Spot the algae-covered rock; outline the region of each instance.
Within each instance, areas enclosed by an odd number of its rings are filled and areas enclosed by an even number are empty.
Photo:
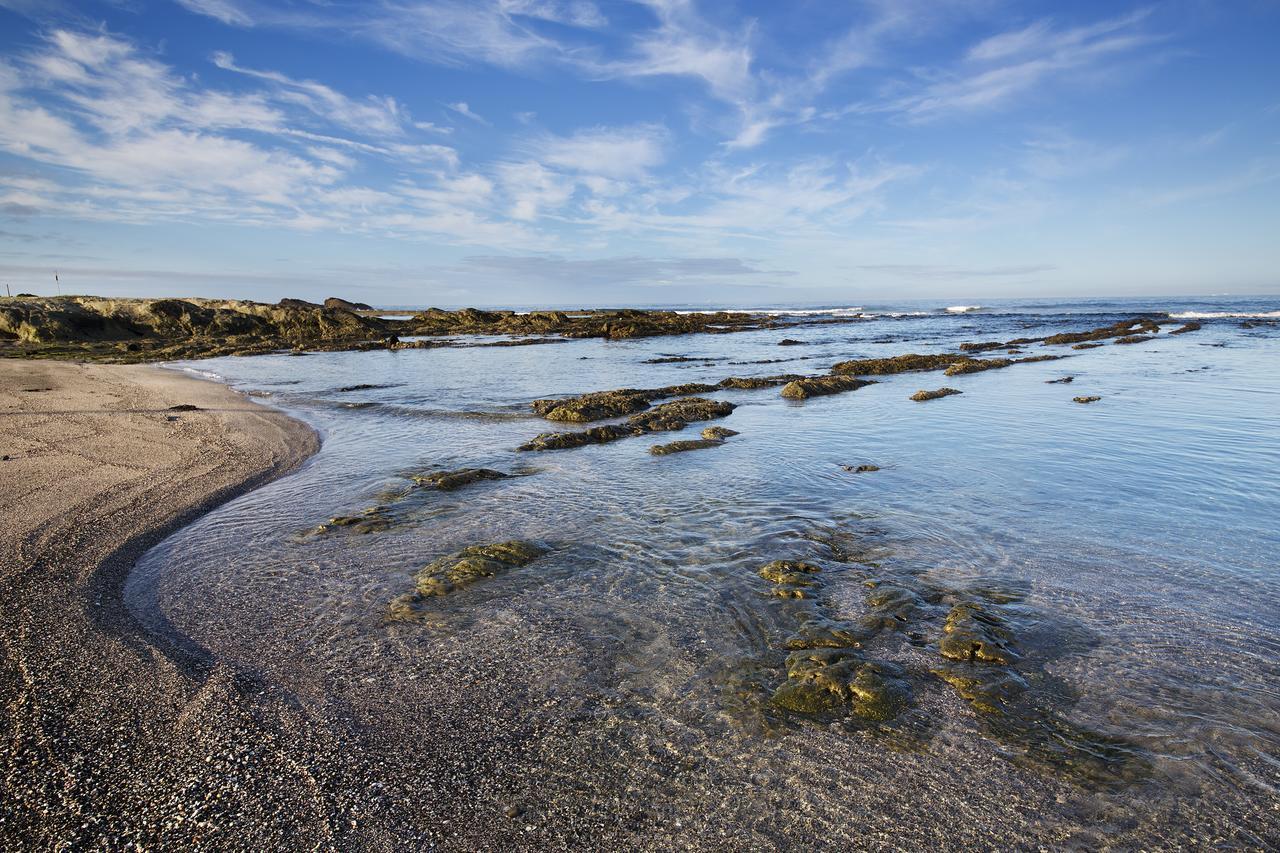
[[[1081,404],[1087,404],[1099,401],[1103,398],[1095,395],[1093,396],[1081,396],[1073,397],[1073,402]]]
[[[1105,344],[1098,342],[1087,342],[1078,344],[1072,346],[1072,350],[1083,350],[1102,347]]]
[[[1118,345],[1125,344],[1135,344],[1157,339],[1152,335],[1130,335],[1120,337],[1115,339],[1114,343]]]
[[[861,644],[876,634],[875,630],[858,622],[834,619],[815,613],[807,617],[795,632],[784,641],[784,647],[789,650],[799,650],[823,648],[858,648]]]
[[[518,448],[522,451],[536,451],[568,449],[594,444],[608,443],[637,433],[624,425],[605,425],[578,431],[540,434]]]
[[[966,602],[953,607],[948,615],[943,629],[944,634],[939,643],[939,651],[943,656],[953,660],[966,661],[980,661],[1009,666],[1021,657],[1009,647],[1013,636],[1008,623],[991,608],[976,602]]]
[[[334,517],[312,529],[312,535],[321,535],[341,530],[356,534],[366,534],[388,530],[394,525],[394,520],[391,516],[387,506],[378,505],[353,515]]]
[[[701,432],[702,439],[713,440],[722,440],[729,437],[739,435],[739,431],[721,426],[713,426],[704,428]]]
[[[1074,376],[1067,375],[1069,376],[1064,376],[1057,379],[1050,380],[1046,380],[1046,384],[1069,384],[1074,381]]]
[[[480,481],[496,480],[509,478],[511,475],[496,470],[480,468],[468,468],[452,471],[438,471],[411,475],[410,479],[420,486],[432,488],[442,491],[450,491]]]
[[[948,387],[944,387],[932,391],[921,389],[911,395],[909,399],[913,401],[920,402],[943,398],[947,396],[961,394],[960,390]]]
[[[847,707],[858,716],[875,721],[886,721],[898,715],[910,703],[910,688],[902,678],[904,674],[901,668],[891,663],[866,661],[857,651],[843,649],[812,649],[792,653],[786,660],[787,681],[774,692],[770,702],[783,710],[805,714],[824,714]]]
[[[907,372],[943,369],[955,363],[967,360],[966,356],[951,354],[906,354],[894,357],[851,360],[838,363],[831,367],[832,374],[861,376],[872,375],[886,375]]]
[[[872,381],[860,379],[854,376],[823,376],[794,380],[784,385],[781,391],[781,396],[790,399],[806,399],[812,397],[830,395],[854,390],[873,383]]]
[[[665,398],[710,392],[716,390],[716,386],[699,383],[689,383],[652,389],[622,389],[584,394],[576,397],[560,399],[535,400],[531,405],[535,413],[549,420],[573,422],[589,422],[627,415],[647,409],[653,400]]]
[[[966,662],[967,663],[939,664],[930,671],[952,686],[960,696],[970,702],[975,709],[990,714],[1000,714],[1029,687],[1027,682],[1015,669],[1004,666],[995,666]]]
[[[1176,335],[1183,334],[1199,330],[1202,328],[1201,322],[1191,321],[1178,328],[1170,331],[1169,334]]]
[[[457,591],[485,578],[493,577],[512,568],[525,566],[546,552],[543,546],[530,542],[514,540],[500,543],[472,546],[432,562],[416,573],[414,577],[418,596],[425,598],[443,596]]]
[[[854,473],[868,473],[882,470],[880,466],[873,464],[861,464],[856,466],[850,465],[841,465],[841,468],[846,471]]]
[[[649,448],[649,453],[653,455],[666,455],[694,450],[711,448],[723,445],[724,441],[716,439],[694,439],[692,440],[682,440],[660,445],[654,445]]]
[[[627,425],[640,433],[664,431],[676,431],[682,429],[692,422],[704,421],[728,416],[736,408],[736,404],[702,398],[692,397],[661,404],[628,419]]]
[[[1007,367],[1017,362],[1016,360],[1004,358],[995,358],[993,359],[966,359],[950,365],[944,371],[944,375],[951,376],[975,373],[993,369],[999,369]]]
[[[800,561],[776,560],[767,564],[759,570],[759,576],[773,583],[791,583],[802,582],[807,585],[812,582],[810,576],[815,575],[821,572],[820,567]]]
[[[759,377],[728,377],[719,381],[718,385],[722,388],[745,390],[750,390],[783,385],[793,381],[807,378],[798,374],[786,374],[777,376]]]
[[[608,443],[625,437],[665,431],[677,431],[685,428],[689,423],[728,416],[736,408],[735,404],[701,398],[686,398],[665,403],[633,415],[623,424],[598,426],[583,431],[541,434],[517,448],[522,451],[536,451],[573,448],[593,444]]]

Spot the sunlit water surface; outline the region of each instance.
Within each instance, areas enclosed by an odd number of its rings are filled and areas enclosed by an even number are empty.
[[[677,826],[738,827],[737,844],[787,846],[799,830],[828,845],[860,826],[868,846],[914,843],[1209,844],[1275,844],[1280,800],[1280,328],[1241,328],[1242,316],[1210,316],[1198,332],[1130,346],[1027,349],[1071,358],[943,379],[940,373],[893,375],[855,392],[791,403],[772,389],[707,394],[739,405],[722,423],[742,433],[717,448],[657,458],[650,444],[697,436],[702,427],[560,452],[517,453],[521,442],[558,426],[531,416],[528,402],[540,397],[778,373],[823,373],[839,359],[953,350],[960,343],[1091,329],[1141,312],[1277,316],[1277,300],[1196,302],[1013,304],[963,314],[918,307],[853,323],[730,334],[544,345],[211,359],[177,366],[218,377],[316,426],[324,448],[297,473],[225,505],[152,550],[130,579],[131,606],[158,630],[179,632],[223,659],[261,673],[319,707],[348,707],[369,725],[409,731],[446,672],[474,671],[479,693],[509,697],[508,724],[536,733],[522,769],[532,799],[626,791]],[[1073,727],[1125,743],[1143,769],[1111,779],[1025,758],[1025,743],[1000,735],[936,677],[938,618],[879,636],[868,649],[907,668],[914,708],[896,724],[872,727],[781,717],[767,708],[767,692],[783,680],[781,641],[796,627],[793,605],[772,599],[756,570],[774,558],[811,559],[829,568],[821,605],[829,616],[859,616],[868,579],[959,590],[980,582],[1018,590],[1027,666],[1055,688],[1049,713]],[[387,602],[413,588],[412,573],[430,560],[474,543],[538,539],[553,550],[532,564],[430,604],[419,622],[388,623]],[[304,533],[329,518],[373,506],[414,471],[482,466],[530,476],[477,484],[452,493],[420,492],[394,506],[397,527],[368,535]],[[947,384],[964,394],[922,404],[906,399],[914,391]],[[667,354],[705,357],[707,361],[643,364]],[[842,468],[867,463],[882,470],[857,475]],[[1103,397],[1091,406],[1072,403],[1077,394]],[[339,393],[358,382],[384,387]]]

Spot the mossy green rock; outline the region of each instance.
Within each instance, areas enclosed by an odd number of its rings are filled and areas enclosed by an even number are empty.
[[[729,437],[739,435],[739,431],[720,426],[705,427],[701,432],[701,437],[706,440],[722,440]]]
[[[856,390],[872,383],[872,381],[860,379],[854,376],[822,376],[795,380],[787,383],[781,390],[781,396],[790,399],[806,399],[811,397],[831,395]]]
[[[414,576],[418,595],[422,597],[444,596],[457,591],[485,578],[493,577],[515,567],[525,566],[547,552],[544,547],[530,542],[520,541],[510,541],[500,543],[472,546],[428,564]]]
[[[1021,657],[1008,646],[1013,638],[1007,622],[994,612],[992,608],[975,602],[957,604],[949,613],[943,628],[944,634],[939,643],[939,650],[943,656],[953,660],[966,661],[980,661],[1004,665],[1012,664]]]
[[[511,476],[502,472],[490,469],[476,468],[468,468],[451,471],[439,471],[413,475],[409,478],[415,483],[421,486],[437,489],[441,491],[450,491],[480,481],[505,479]]]
[[[888,375],[906,372],[934,370],[946,368],[955,363],[967,360],[966,356],[951,354],[905,354],[893,357],[851,360],[838,363],[831,368],[832,374],[855,376],[880,375]]]
[[[394,520],[390,515],[387,507],[378,505],[353,515],[332,517],[326,522],[316,527],[310,532],[314,535],[321,535],[341,530],[356,534],[366,534],[385,531],[394,525]]]
[[[858,622],[831,619],[825,616],[814,614],[806,619],[794,633],[784,641],[784,647],[789,650],[804,650],[822,648],[856,648],[878,632],[874,629]]]
[[[962,392],[956,389],[947,387],[943,387],[933,391],[925,390],[919,390],[910,396],[909,400],[920,402],[938,399],[948,396],[961,394]]]
[[[843,649],[817,649],[791,653],[787,660],[787,681],[776,690],[771,700],[775,706],[797,713],[812,714],[827,713],[845,706],[860,717],[875,721],[885,721],[893,718],[906,708],[910,700],[910,689],[902,677],[904,673],[900,667],[886,662],[867,661],[854,651]]]
[[[811,576],[821,572],[820,567],[811,564],[798,561],[777,560],[767,564],[759,570],[759,575],[766,580],[776,584],[798,583],[809,585],[814,582]]]
[[[988,714],[1002,714],[1008,705],[1029,688],[1027,682],[1016,670],[1008,667],[969,663],[941,664],[931,670],[933,674],[950,684],[960,696],[970,702],[975,709]]]
[[[649,453],[653,455],[666,455],[699,449],[718,447],[724,444],[723,440],[713,439],[697,439],[695,440],[683,440],[661,445],[654,445],[649,448]]]

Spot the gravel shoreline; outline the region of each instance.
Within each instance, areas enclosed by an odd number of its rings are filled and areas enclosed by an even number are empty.
[[[139,556],[170,533],[219,504],[292,470],[318,449],[319,439],[310,428],[219,385],[155,367],[8,361],[0,363],[0,505],[0,587],[4,603],[0,630],[0,849],[126,849],[135,846],[245,848],[333,845],[333,806],[317,789],[333,738],[277,692],[181,643],[158,647],[142,630],[121,600],[125,577]]]

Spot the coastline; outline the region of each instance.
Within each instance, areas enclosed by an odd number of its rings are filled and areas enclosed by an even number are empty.
[[[312,791],[300,791],[296,771],[283,778],[269,764],[230,778],[215,757],[250,749],[264,734],[255,719],[279,698],[262,694],[197,650],[157,647],[127,609],[121,592],[135,560],[172,532],[220,504],[295,469],[320,447],[313,429],[218,384],[150,365],[119,366],[8,360],[0,363],[0,483],[0,576],[5,604],[0,627],[0,697],[4,745],[0,750],[0,847],[50,848],[217,838],[233,819],[239,840],[282,841],[291,832],[315,825],[322,813]],[[198,406],[196,411],[170,411],[181,404]],[[194,788],[205,792],[199,798],[181,794]]]

